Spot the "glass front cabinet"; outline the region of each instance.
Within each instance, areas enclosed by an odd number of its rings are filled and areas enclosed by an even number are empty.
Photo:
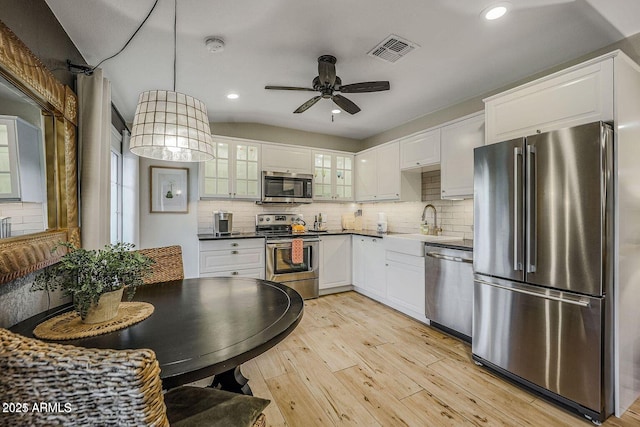
[[[215,148],[214,152],[215,158],[200,165],[200,198],[229,198],[253,200],[259,200],[261,195],[260,188],[260,144],[237,139],[214,136]]]
[[[354,155],[346,153],[333,152],[329,151],[313,151],[314,171],[314,189],[313,198],[317,200],[354,201],[353,182]]]

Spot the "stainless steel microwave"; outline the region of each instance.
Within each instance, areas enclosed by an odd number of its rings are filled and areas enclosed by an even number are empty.
[[[279,172],[263,171],[262,176],[263,187],[262,188],[262,203],[312,203],[312,197],[313,175],[307,174],[283,173]]]

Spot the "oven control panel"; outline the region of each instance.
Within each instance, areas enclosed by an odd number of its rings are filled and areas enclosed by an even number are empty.
[[[258,229],[262,227],[268,226],[270,227],[276,225],[289,226],[295,222],[303,220],[303,215],[298,213],[296,214],[281,214],[256,214],[256,228]]]

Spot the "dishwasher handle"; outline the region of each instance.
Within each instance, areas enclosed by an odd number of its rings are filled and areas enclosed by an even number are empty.
[[[427,251],[426,256],[438,259],[442,259],[442,260],[458,262],[467,263],[473,263],[472,259],[446,255],[436,252],[428,252]]]

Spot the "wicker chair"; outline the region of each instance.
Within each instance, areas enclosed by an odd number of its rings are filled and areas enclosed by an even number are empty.
[[[184,274],[181,245],[170,246],[157,248],[141,249],[136,251],[154,260],[153,271],[144,281],[145,284],[150,284],[168,281],[180,280],[184,279]]]
[[[230,425],[229,418],[234,424],[250,426],[265,426],[265,418],[261,411],[270,401],[207,388],[181,387],[171,390],[163,396],[159,365],[153,351],[145,349],[137,350],[111,350],[79,348],[74,346],[49,343],[25,337],[0,328],[0,400],[3,404],[3,412],[0,416],[0,426],[56,426],[168,426],[169,422],[176,426]],[[220,411],[212,412],[213,406],[223,407],[226,419],[215,418]]]

